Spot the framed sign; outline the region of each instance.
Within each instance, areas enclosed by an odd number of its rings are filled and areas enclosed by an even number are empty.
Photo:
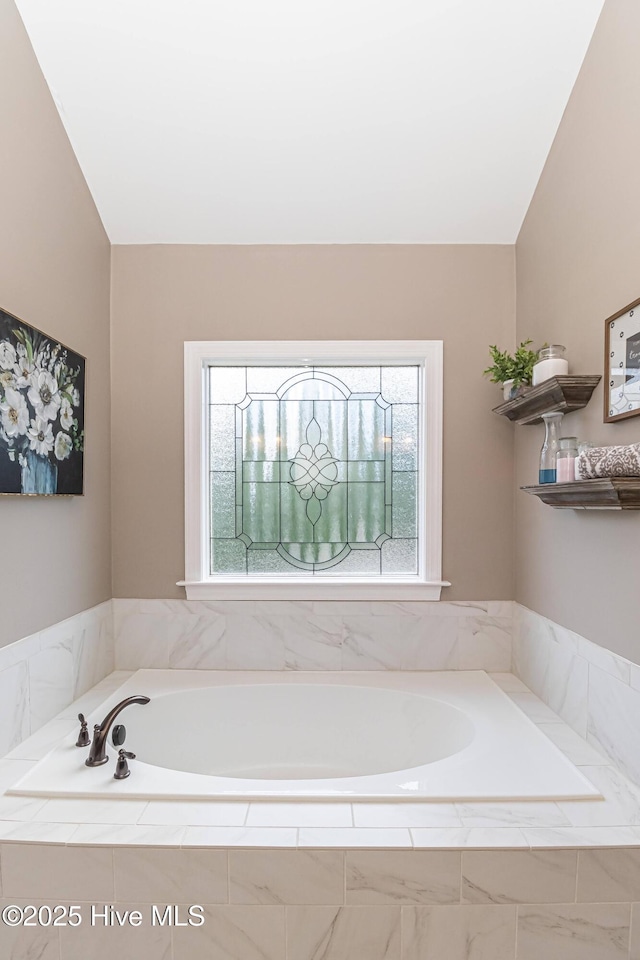
[[[605,321],[604,422],[613,422],[640,414],[640,299],[625,307]]]
[[[0,309],[0,494],[62,496],[83,495],[84,420],[85,358],[16,317]]]

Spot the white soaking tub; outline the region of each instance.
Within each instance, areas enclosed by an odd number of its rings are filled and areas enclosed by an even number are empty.
[[[149,705],[130,704],[115,721],[127,727],[126,749],[136,753],[128,780],[113,780],[116,749],[109,743],[110,763],[92,769],[83,764],[89,750],[75,747],[75,735],[66,738],[8,792],[15,794],[60,797],[167,799],[431,800],[435,801],[579,799],[599,797],[596,789],[483,671],[406,674],[220,672],[141,670],[128,679],[89,719],[89,730],[120,700],[137,693],[151,697]]]

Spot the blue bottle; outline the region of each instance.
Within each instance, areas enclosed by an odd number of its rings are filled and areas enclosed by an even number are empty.
[[[555,483],[557,478],[556,461],[559,444],[560,425],[564,415],[559,412],[542,414],[542,418],[545,424],[545,435],[540,455],[539,478],[539,484]]]

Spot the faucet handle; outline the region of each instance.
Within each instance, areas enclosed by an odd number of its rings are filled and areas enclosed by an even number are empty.
[[[131,752],[127,751],[123,748],[121,748],[118,753],[118,758],[116,764],[116,769],[114,775],[114,779],[125,779],[131,774],[128,766],[127,760],[131,759],[135,759],[135,754]]]
[[[83,714],[79,712],[78,717],[81,725],[76,745],[78,747],[89,746],[90,740],[87,722]]]

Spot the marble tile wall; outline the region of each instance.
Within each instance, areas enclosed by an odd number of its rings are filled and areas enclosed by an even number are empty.
[[[520,605],[514,604],[513,671],[533,692],[566,721],[581,737],[607,754],[618,768],[636,783],[640,783],[640,666],[621,657],[608,650]]]
[[[484,850],[472,851],[302,850],[93,846],[89,845],[4,843],[0,845],[1,906],[76,904],[83,922],[78,926],[0,927],[0,955],[18,960],[79,960],[134,956],[140,960],[355,960],[422,960],[439,957],[459,960],[638,960],[640,850]],[[141,924],[108,925],[102,920],[90,923],[92,903],[102,916],[106,904],[119,912],[140,910]],[[180,926],[152,924],[152,905],[179,904]],[[188,907],[200,904],[204,923],[188,925]]]
[[[307,670],[417,670],[484,669],[491,671],[509,671],[511,660],[512,602],[497,601],[467,603],[389,602],[287,602],[281,601],[229,602],[141,600],[113,600],[116,667],[127,671],[140,668]]]
[[[97,606],[30,636],[0,648],[0,752],[3,756],[50,720],[64,708],[114,670],[114,653],[111,600]]]

